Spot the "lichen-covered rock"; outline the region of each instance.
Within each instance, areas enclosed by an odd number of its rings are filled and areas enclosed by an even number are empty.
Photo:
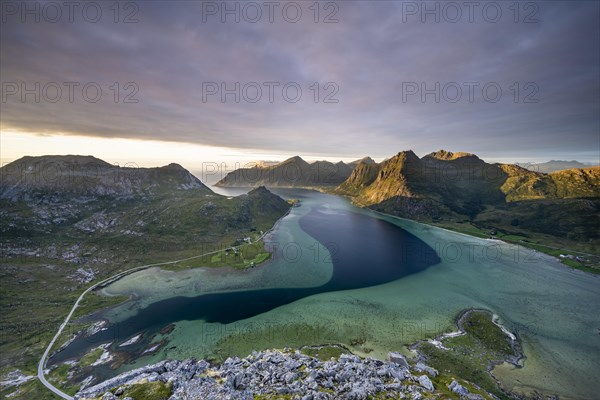
[[[403,367],[408,369],[409,367],[408,363],[405,357],[399,353],[395,352],[389,352],[388,355],[388,360]]]
[[[360,400],[389,394],[394,398],[422,399],[437,394],[431,381],[427,375],[414,376],[406,359],[398,353],[389,353],[389,362],[367,358],[360,358],[354,355],[341,355],[338,360],[324,362],[295,351],[268,350],[254,353],[243,359],[236,357],[229,358],[220,365],[212,366],[204,360],[166,361],[123,374],[78,393],[74,399],[90,399],[115,400],[115,396],[108,391],[116,388],[115,393],[126,391],[122,388],[134,384],[147,384],[151,381],[159,381],[167,384],[171,391],[170,400],[195,399],[213,399],[250,400],[258,396],[286,396],[304,400],[353,399]],[[454,380],[449,389],[461,395],[473,396]],[[419,362],[419,371],[424,371],[432,375],[435,370]]]
[[[419,362],[415,365],[414,370],[418,372],[424,372],[433,377],[435,377],[439,374],[437,370],[426,365],[422,362]]]
[[[431,381],[427,375],[422,375],[417,378],[420,385],[426,389],[430,391],[434,391],[434,387]]]
[[[452,380],[452,382],[448,385],[448,389],[449,389],[453,392],[458,394],[462,396],[465,396],[469,394],[469,392],[466,388],[459,384],[456,380]]]

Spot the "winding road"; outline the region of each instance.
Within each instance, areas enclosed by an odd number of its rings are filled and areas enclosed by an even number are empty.
[[[47,347],[38,364],[38,368],[37,377],[43,385],[57,395],[68,400],[74,400],[74,397],[70,396],[59,389],[46,380],[45,375],[45,368],[48,356],[62,332],[67,325],[78,306],[86,294],[98,287],[115,281],[129,274],[152,267],[176,264],[181,262],[190,260],[221,252],[223,250],[217,250],[202,254],[177,260],[158,263],[149,264],[132,268],[128,270],[119,273],[96,283],[88,288],[79,296],[66,318],[64,322],[60,325],[59,329]],[[235,247],[241,247],[256,243],[264,238],[273,229],[270,229],[262,234],[261,236],[252,242],[243,244]],[[286,213],[282,218],[288,215]],[[278,220],[275,225],[277,225]]]

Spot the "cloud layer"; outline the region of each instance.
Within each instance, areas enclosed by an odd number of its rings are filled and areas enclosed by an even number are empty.
[[[320,2],[317,24],[313,2],[298,2],[288,7],[283,1],[274,7],[272,24],[264,3],[231,2],[145,1],[126,8],[121,2],[118,17],[106,2],[97,2],[103,14],[96,24],[75,8],[71,23],[64,7],[59,22],[49,22],[55,15],[39,6],[40,21],[18,9],[4,9],[1,29],[2,127],[46,134],[54,133],[176,141],[228,147],[342,156],[365,154],[384,156],[409,147],[421,152],[444,148],[473,151],[490,157],[557,155],[594,161],[600,152],[599,91],[599,2],[537,2],[528,8],[522,4],[517,14],[508,2],[484,3],[470,11],[461,1],[445,7],[446,2]],[[221,102],[221,84],[233,89],[239,82],[239,103],[231,93]],[[40,82],[40,102],[30,93],[22,102],[22,86],[35,90],[35,82]],[[221,8],[240,11],[238,24],[234,14],[226,14],[226,22],[222,22]],[[77,82],[72,103],[65,82]],[[57,89],[49,81],[62,86],[62,97],[53,104]],[[299,7],[303,13],[298,22],[289,22]],[[99,86],[103,97],[96,103],[91,102]],[[293,103],[298,86],[303,96]],[[256,9],[261,8],[262,16],[255,23]],[[128,15],[139,22],[123,23]],[[207,90],[217,88],[220,92],[210,96]],[[273,101],[269,102],[269,87],[273,88]],[[88,99],[81,93],[86,82]],[[254,104],[258,88],[263,94]],[[316,81],[320,90],[315,103]],[[422,98],[422,88],[431,92]],[[325,23],[327,17],[338,22]]]

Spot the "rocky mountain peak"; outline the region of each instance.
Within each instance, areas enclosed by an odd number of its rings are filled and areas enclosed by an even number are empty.
[[[452,152],[441,149],[441,150],[434,152],[429,154],[424,157],[433,158],[439,160],[449,161],[450,160],[455,160],[461,158],[474,158],[478,159],[478,157],[472,153],[462,152]]]
[[[248,192],[248,195],[255,196],[265,195],[268,194],[273,194],[264,186],[260,186],[258,187],[257,187]]]
[[[350,165],[357,165],[361,163],[370,164],[372,165],[377,163],[369,156],[366,156],[362,158],[351,162]]]
[[[297,164],[304,165],[308,166],[309,164],[303,159],[299,156],[294,156],[287,159],[279,164],[278,165]]]
[[[419,159],[418,158],[415,153],[411,150],[405,150],[397,153],[393,158],[409,160]]]
[[[171,163],[167,165],[159,168],[166,170],[172,170],[187,171],[186,169],[179,164],[175,163]]]

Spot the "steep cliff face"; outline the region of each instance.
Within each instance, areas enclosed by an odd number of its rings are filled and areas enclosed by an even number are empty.
[[[409,197],[419,197],[421,190],[421,183],[418,178],[420,164],[420,160],[411,150],[398,153],[397,155],[381,163],[376,179],[359,194],[362,201],[371,202],[379,202],[396,196]]]
[[[378,164],[360,160],[352,172],[349,178],[338,187],[336,191],[341,194],[352,194],[370,185],[374,182],[378,175],[380,168]]]
[[[480,184],[482,174],[481,167],[483,161],[471,154],[463,153],[435,152],[420,159],[411,151],[403,151],[380,164],[372,165],[359,164],[349,179],[338,188],[339,193],[353,196],[357,203],[400,215],[410,217],[423,214],[431,216],[449,212],[449,208],[461,208],[465,202],[481,198],[484,194],[488,196],[486,187]]]

